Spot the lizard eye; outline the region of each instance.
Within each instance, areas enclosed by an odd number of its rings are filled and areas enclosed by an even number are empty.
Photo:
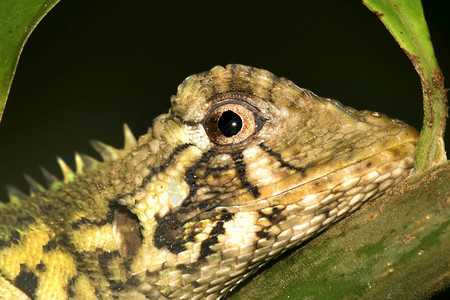
[[[211,141],[220,146],[230,146],[239,145],[251,139],[261,128],[264,124],[265,120],[260,115],[258,110],[252,105],[246,102],[232,99],[234,100],[226,100],[213,106],[207,114],[204,120],[204,126]]]

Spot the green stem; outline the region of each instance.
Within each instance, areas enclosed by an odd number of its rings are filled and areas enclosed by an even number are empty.
[[[423,171],[428,169],[435,165],[443,163],[447,160],[443,138],[444,136],[447,114],[447,104],[446,90],[444,86],[444,78],[436,60],[428,29],[420,0],[363,0],[364,4],[377,15],[410,59],[420,77],[423,91],[423,102],[424,116],[422,128],[417,146],[415,158],[415,168],[419,171]]]

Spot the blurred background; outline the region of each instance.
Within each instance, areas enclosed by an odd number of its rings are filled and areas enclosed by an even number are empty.
[[[184,78],[192,74],[207,70],[216,65],[239,63],[266,69],[322,96],[336,99],[349,106],[381,112],[405,121],[420,130],[422,117],[422,95],[419,78],[410,62],[375,15],[358,1],[332,0],[308,1],[280,1],[264,4],[258,1],[188,1],[177,3],[171,1],[63,0],[40,23],[26,45],[21,58],[0,129],[0,187],[10,183],[26,191],[24,171],[44,183],[38,167],[43,166],[60,176],[55,158],[57,154],[74,166],[73,152],[77,151],[98,157],[87,141],[97,139],[120,148],[123,142],[122,124],[127,122],[137,136],[145,133],[154,117],[168,110],[170,97]],[[450,43],[449,32],[450,20],[440,1],[424,1],[424,7],[439,63],[445,75],[450,76]],[[6,199],[3,187],[0,191],[0,199]]]

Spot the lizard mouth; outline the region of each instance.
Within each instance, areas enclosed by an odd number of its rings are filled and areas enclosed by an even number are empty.
[[[274,184],[257,187],[260,194],[256,199],[247,194],[243,194],[223,202],[220,207],[229,207],[236,206],[240,210],[251,210],[278,205],[299,205],[305,209],[312,209],[320,207],[324,203],[328,203],[334,200],[347,197],[356,203],[366,200],[376,194],[380,194],[393,185],[411,173],[405,171],[413,169],[413,158],[416,141],[412,139],[392,147],[378,149],[374,154],[372,149],[370,155],[358,155],[364,159],[358,159],[356,153],[353,158],[348,155],[335,158],[331,163],[305,167],[304,171],[295,172]],[[244,204],[248,208],[239,207]]]

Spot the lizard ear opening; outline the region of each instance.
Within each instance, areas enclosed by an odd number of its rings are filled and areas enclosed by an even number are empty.
[[[139,220],[136,215],[130,212],[129,210],[122,206],[119,206],[115,211],[114,217],[113,228],[113,235],[116,242],[119,248],[119,251],[121,255],[127,258],[131,258],[134,257],[142,244],[142,240],[143,238],[141,233],[140,228]]]

